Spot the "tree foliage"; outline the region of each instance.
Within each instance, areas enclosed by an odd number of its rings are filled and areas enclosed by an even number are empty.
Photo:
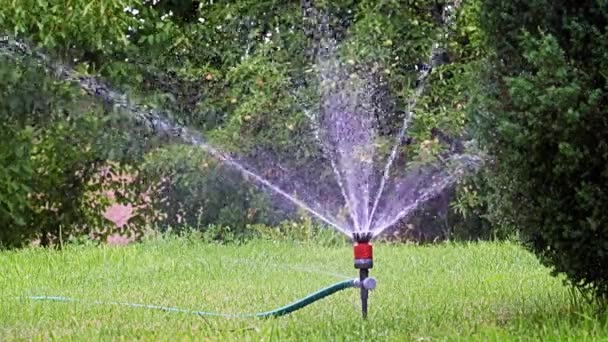
[[[1,61],[0,68],[0,116],[2,120],[0,158],[3,164],[0,185],[3,189],[0,202],[0,241],[7,246],[18,245],[37,234],[45,237],[58,236],[61,229],[67,232],[80,217],[79,206],[80,195],[89,173],[99,161],[108,156],[115,143],[120,145],[121,139],[114,134],[103,131],[107,118],[101,109],[93,103],[85,101],[71,86],[46,77],[43,69],[27,61],[10,59],[0,56]]]

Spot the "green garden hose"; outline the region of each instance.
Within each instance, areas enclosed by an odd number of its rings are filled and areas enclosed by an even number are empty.
[[[339,282],[330,286],[313,293],[297,301],[283,307],[273,310],[265,312],[258,313],[253,315],[260,318],[279,317],[300,309],[332,294],[347,288],[358,286],[355,280],[344,280],[346,281]]]
[[[67,297],[53,296],[38,296],[24,297],[30,300],[43,301],[74,302],[99,305],[115,305],[151,309],[159,310],[168,312],[172,312],[190,314],[201,316],[216,316],[230,318],[245,318],[250,317],[267,318],[283,316],[300,309],[341,290],[352,287],[359,287],[358,280],[345,280],[322,289],[283,307],[264,312],[248,314],[229,314],[191,310],[178,308],[152,305],[122,302],[114,302],[92,301]]]

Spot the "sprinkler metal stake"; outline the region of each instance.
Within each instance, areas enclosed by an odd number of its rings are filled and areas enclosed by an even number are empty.
[[[359,269],[359,278],[361,293],[362,314],[363,318],[367,318],[368,308],[368,300],[369,290],[375,288],[375,281],[373,278],[369,278],[369,271],[373,266],[373,250],[371,242],[370,244],[371,236],[368,234],[357,234],[353,236],[355,241],[354,248],[354,265],[356,269]]]

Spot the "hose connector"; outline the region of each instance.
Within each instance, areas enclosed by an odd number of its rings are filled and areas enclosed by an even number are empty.
[[[376,285],[376,279],[372,277],[368,277],[363,280],[357,279],[356,278],[353,282],[353,286],[359,288],[361,288],[367,290],[371,290],[375,289]]]

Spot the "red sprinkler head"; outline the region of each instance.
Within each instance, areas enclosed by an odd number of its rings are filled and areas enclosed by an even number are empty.
[[[355,268],[360,269],[369,269],[373,267],[373,248],[371,242],[355,242],[353,249],[354,249],[354,264]]]

